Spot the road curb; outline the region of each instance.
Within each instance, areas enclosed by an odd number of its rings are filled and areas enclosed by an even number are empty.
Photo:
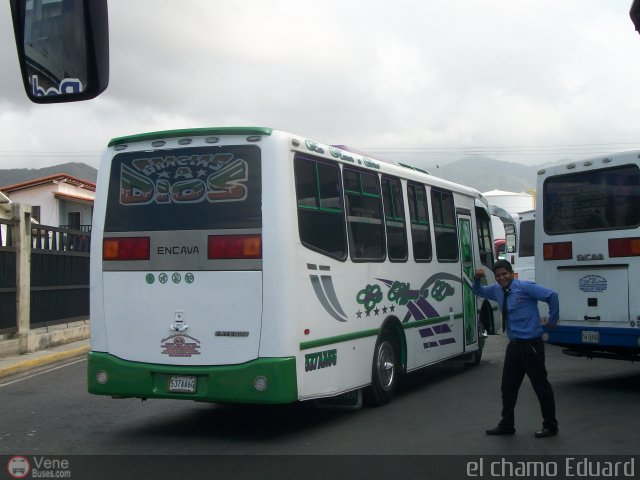
[[[89,346],[83,346],[59,352],[50,353],[31,359],[26,359],[10,366],[0,368],[0,379],[12,375],[19,373],[41,366],[80,356],[85,355],[89,352]]]

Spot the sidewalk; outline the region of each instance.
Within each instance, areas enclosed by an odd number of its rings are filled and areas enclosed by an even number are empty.
[[[32,353],[0,357],[0,380],[6,377],[28,371],[43,366],[64,360],[85,356],[89,350],[89,339],[85,339],[50,348],[46,350],[42,350]]]

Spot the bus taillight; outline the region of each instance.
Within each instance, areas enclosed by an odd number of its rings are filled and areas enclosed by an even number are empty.
[[[543,252],[544,260],[565,260],[573,258],[572,251],[572,242],[559,242],[555,243],[544,243]]]
[[[262,258],[261,235],[253,234],[244,234],[242,235],[213,235],[208,237],[208,259],[258,259]]]
[[[103,260],[150,260],[150,237],[113,237],[103,239]]]
[[[609,257],[619,257],[640,256],[640,238],[636,237],[634,238],[617,238],[608,240]]]

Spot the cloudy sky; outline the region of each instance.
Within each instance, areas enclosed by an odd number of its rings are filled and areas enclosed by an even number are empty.
[[[23,93],[10,20],[9,1],[0,4],[0,168],[37,168],[75,160],[97,166],[101,150],[112,137],[165,129],[216,126],[265,126],[294,132],[327,144],[343,144],[424,167],[478,153],[502,160],[530,164],[640,148],[640,38],[627,14],[633,0],[342,0],[197,0],[169,1],[147,0],[109,0],[111,75],[108,91],[93,101],[59,105],[32,105]]]

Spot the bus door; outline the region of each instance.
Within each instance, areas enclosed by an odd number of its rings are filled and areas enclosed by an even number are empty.
[[[472,288],[475,267],[474,262],[474,252],[471,216],[467,211],[458,210],[458,223],[460,247],[462,298],[464,349],[466,351],[470,345],[474,345],[478,343],[478,338],[477,311],[475,297],[473,293]]]

